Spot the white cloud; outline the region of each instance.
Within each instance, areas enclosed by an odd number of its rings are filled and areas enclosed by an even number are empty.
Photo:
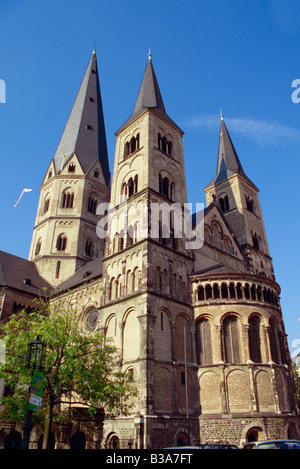
[[[272,121],[247,118],[231,118],[227,117],[225,121],[230,134],[239,134],[261,145],[282,143],[286,144],[289,139],[291,142],[300,141],[300,131],[276,121]],[[220,120],[218,116],[214,115],[203,114],[196,116],[185,123],[191,127],[201,128],[209,130],[214,130],[218,128]]]

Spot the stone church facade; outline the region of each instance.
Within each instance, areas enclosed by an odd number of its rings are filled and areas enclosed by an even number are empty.
[[[115,157],[112,178],[110,173],[96,55],[94,50],[60,142],[43,180],[28,264],[36,268],[41,279],[62,298],[72,296],[82,320],[111,338],[120,351],[120,367],[129,373],[139,390],[130,414],[105,421],[100,441],[98,432],[89,432],[87,447],[118,448],[160,448],[177,445],[211,442],[228,442],[240,445],[253,439],[300,438],[299,413],[280,302],[280,287],[275,279],[258,194],[258,189],[244,172],[224,120],[221,115],[216,174],[204,190],[206,195],[206,210],[192,216],[192,234],[186,229],[187,195],[183,146],[183,130],[167,115],[150,54],[132,114],[116,133]],[[3,281],[2,291],[14,288]],[[84,433],[85,425],[74,427]],[[3,318],[5,307],[3,299],[2,308]]]

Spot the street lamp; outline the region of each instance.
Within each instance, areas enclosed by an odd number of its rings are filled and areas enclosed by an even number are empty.
[[[32,377],[35,370],[41,371],[44,367],[45,355],[46,345],[41,341],[39,335],[35,340],[29,343],[27,347],[26,364],[26,368],[31,371]],[[32,429],[32,410],[28,408],[28,405],[27,405],[25,421],[23,427],[23,436],[22,449],[28,449],[29,447],[30,434]],[[31,385],[29,391],[30,394]],[[28,404],[29,402],[29,396],[28,398]]]
[[[36,370],[42,371],[43,367],[44,367],[45,355],[45,351],[46,347],[44,343],[41,341],[39,336],[37,336],[37,338],[33,341],[28,344],[27,349],[26,363],[26,367],[28,370],[32,370],[32,375],[35,369]]]

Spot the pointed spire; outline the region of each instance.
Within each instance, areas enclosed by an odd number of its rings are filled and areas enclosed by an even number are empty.
[[[231,176],[235,174],[240,174],[249,181],[243,170],[242,166],[235,149],[225,123],[222,111],[220,111],[220,131],[219,140],[218,155],[216,175],[213,180],[209,183],[207,187],[211,186],[229,178]]]
[[[86,174],[99,158],[101,164],[103,175],[107,185],[110,185],[110,177],[107,148],[106,136],[101,96],[98,72],[96,53],[94,49],[74,104],[62,136],[54,157],[54,164],[56,173],[60,172],[71,156],[75,153],[84,171]]]
[[[152,59],[152,54],[149,48],[148,60],[142,81],[136,102],[134,107],[133,112],[129,119],[125,122],[119,131],[121,130],[137,117],[143,112],[147,109],[151,109],[177,128],[182,132],[178,127],[167,114],[165,108],[160,90],[154,69]]]

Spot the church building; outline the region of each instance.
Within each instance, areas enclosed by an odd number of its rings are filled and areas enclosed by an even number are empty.
[[[139,391],[129,415],[118,415],[114,420],[105,420],[101,440],[96,432],[86,432],[84,424],[79,424],[71,431],[81,432],[88,448],[156,448],[219,442],[239,445],[258,439],[291,438],[300,439],[299,412],[280,301],[280,286],[276,282],[257,188],[245,173],[222,115],[215,175],[207,175],[206,207],[198,213],[189,214],[183,145],[184,131],[167,114],[150,53],[132,113],[116,132],[114,168],[110,171],[96,54],[94,50],[55,154],[48,165],[42,182],[29,258],[25,261],[6,253],[0,252],[0,293],[1,317],[6,318],[21,305],[29,307],[39,288],[46,286],[61,298],[73,296],[83,323],[111,338],[120,352],[120,368],[129,373]],[[21,263],[23,270],[8,285],[5,273]],[[57,448],[60,436],[54,435]]]

